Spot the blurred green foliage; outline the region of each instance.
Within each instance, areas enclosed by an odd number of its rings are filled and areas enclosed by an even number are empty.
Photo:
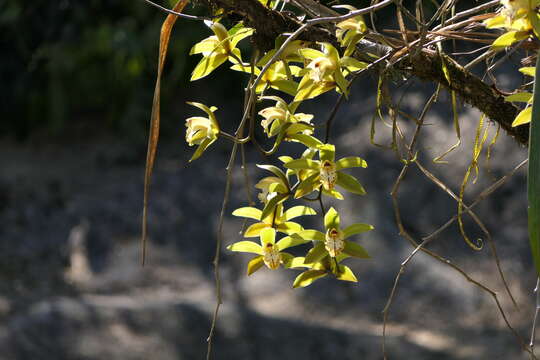
[[[31,135],[38,134],[55,137],[80,136],[105,132],[139,139],[145,137],[155,79],[160,26],[165,16],[163,12],[140,1],[125,1],[114,2],[102,0],[74,1],[70,0],[50,1],[38,0],[30,2],[19,0],[5,0],[0,3],[0,47],[2,55],[0,59],[0,99],[1,109],[0,134],[24,139]],[[201,23],[183,22],[181,35],[173,37],[166,70],[162,103],[170,102],[175,93],[167,90],[187,82],[192,64],[198,59],[189,59],[187,54],[191,45],[207,34],[208,30]],[[164,108],[165,114],[172,109]]]

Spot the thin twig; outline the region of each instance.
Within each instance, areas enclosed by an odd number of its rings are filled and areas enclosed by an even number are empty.
[[[540,309],[540,291],[539,287],[540,285],[540,276],[537,280],[536,286],[534,290],[536,297],[535,307],[535,311],[531,333],[530,341],[529,345],[531,349],[531,353],[533,357],[534,355],[534,349],[536,334],[536,328],[537,320]]]
[[[189,20],[198,20],[196,21],[212,20],[212,18],[208,17],[201,16],[197,16],[185,14],[169,9],[149,0],[142,0],[145,2],[150,5],[155,7],[166,13],[175,15],[181,18]]]
[[[220,261],[221,245],[223,241],[223,227],[224,219],[229,197],[232,180],[232,173],[237,152],[238,144],[235,142],[233,146],[228,164],[226,170],[226,178],[225,191],[220,214],[218,228],[216,245],[215,256],[213,261],[215,282],[216,286],[216,304],[213,315],[212,322],[208,338],[207,339],[208,346],[207,347],[207,354],[206,359],[211,360],[211,354],[213,341],[213,337],[216,326],[219,309],[222,302],[219,261]]]

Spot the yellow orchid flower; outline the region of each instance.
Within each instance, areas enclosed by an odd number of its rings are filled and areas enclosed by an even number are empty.
[[[190,51],[190,55],[197,54],[201,54],[204,56],[194,69],[191,77],[191,81],[197,80],[208,75],[219,66],[228,60],[234,63],[241,63],[241,55],[240,50],[236,47],[239,41],[253,34],[253,29],[249,28],[244,28],[240,23],[228,31],[222,24],[215,22],[205,21],[205,24],[213,31],[214,35],[209,37],[194,45]]]
[[[306,256],[306,263],[318,262],[326,256],[333,258],[343,255],[347,257],[366,258],[370,258],[366,250],[361,246],[347,239],[352,236],[361,233],[373,230],[373,226],[368,224],[360,223],[356,223],[349,226],[342,230],[340,227],[340,217],[337,211],[332,206],[325,215],[324,220],[326,234],[316,230],[304,230],[297,233],[300,237],[317,242],[315,246],[310,250]]]
[[[498,15],[484,21],[486,28],[506,28],[508,31],[496,39],[492,44],[492,48],[496,50],[501,50],[509,46],[518,41],[524,40],[532,34],[531,29],[537,37],[540,36],[540,21],[537,10],[536,10],[540,4],[540,0],[500,0],[503,6],[500,10]]]
[[[322,43],[323,51],[308,48],[299,50],[299,52],[305,59],[310,61],[303,71],[304,75],[298,86],[298,90],[294,99],[295,102],[313,98],[323,93],[336,88],[347,96],[349,83],[345,78],[342,71],[346,70],[350,73],[365,68],[367,64],[348,56],[341,57],[336,49],[330,43]]]
[[[259,236],[261,229],[272,227],[278,231],[289,235],[303,230],[303,227],[298,223],[289,221],[297,217],[307,215],[314,215],[317,213],[312,208],[305,206],[295,206],[283,212],[283,204],[278,204],[275,209],[275,211],[264,218],[262,216],[262,211],[253,207],[243,207],[235,210],[232,214],[235,216],[243,217],[257,220],[258,222],[248,227],[244,233],[244,237],[254,237]]]
[[[186,120],[186,141],[189,146],[199,145],[190,161],[194,160],[201,156],[208,146],[212,144],[217,139],[219,132],[219,126],[214,113],[218,108],[213,106],[210,108],[203,104],[195,102],[189,102],[187,103],[202,110],[209,116],[207,118],[203,117],[191,117]]]
[[[364,21],[362,16],[360,15],[348,19],[336,24],[336,36],[341,45],[344,49],[345,47],[344,56],[349,56],[354,53],[356,44],[364,37],[368,30],[367,26]],[[333,8],[344,8],[350,11],[358,10],[354,7],[349,5],[338,5]]]
[[[305,240],[295,234],[283,238],[276,242],[276,230],[272,228],[266,228],[261,230],[260,235],[260,244],[252,241],[241,241],[228,246],[227,249],[236,252],[243,252],[256,254],[257,256],[251,259],[248,264],[247,275],[251,275],[265,265],[272,270],[277,270],[282,264],[287,268],[294,257],[290,254],[282,251],[288,248],[310,242],[310,240]]]
[[[344,173],[340,170],[353,167],[367,167],[367,163],[362,159],[358,157],[348,157],[335,161],[335,146],[327,143],[318,147],[319,160],[315,160],[303,158],[292,160],[284,164],[286,168],[298,171],[302,170],[306,171],[304,178],[299,184],[295,193],[295,198],[300,198],[320,188],[323,193],[341,200],[343,199],[342,194],[335,190],[335,185],[339,186],[348,191],[360,195],[364,195],[365,191],[361,184],[354,177]]]

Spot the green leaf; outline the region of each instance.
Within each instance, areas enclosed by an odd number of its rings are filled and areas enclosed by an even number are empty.
[[[320,160],[323,161],[327,160],[333,162],[334,162],[335,158],[335,146],[331,144],[325,144],[318,147]]]
[[[258,244],[254,242],[250,241],[240,241],[228,246],[227,249],[231,251],[238,252],[243,252],[254,253],[260,255],[264,254],[263,253],[262,247]]]
[[[514,127],[526,124],[530,122],[531,122],[532,114],[533,107],[529,107],[519,112],[512,124],[512,127]]]
[[[276,233],[275,229],[268,227],[269,228],[262,229],[260,233],[261,244],[262,243],[264,247],[268,244],[273,244],[275,243],[275,239]]]
[[[300,224],[293,222],[285,222],[280,224],[275,228],[279,231],[284,233],[289,234],[297,233],[303,230],[303,228]]]
[[[500,36],[494,41],[492,45],[492,49],[497,50],[503,50],[504,48],[509,46],[516,42],[520,41],[529,37],[528,31],[509,31]]]
[[[247,269],[247,274],[248,276],[252,274],[261,268],[264,264],[263,256],[258,256],[253,258],[248,262]]]
[[[532,95],[534,94],[527,92],[522,92],[514,94],[507,96],[505,96],[505,100],[511,102],[523,102],[528,103],[532,102]]]
[[[300,198],[312,192],[317,188],[320,186],[319,177],[319,173],[315,173],[302,181],[298,186],[295,192],[294,198]]]
[[[305,258],[305,263],[317,263],[321,261],[324,257],[328,255],[328,253],[323,242],[319,242],[311,249],[310,249]]]
[[[324,224],[326,229],[330,229],[331,228],[335,229],[339,229],[340,225],[340,217],[337,211],[332,207],[327,211],[327,212],[324,217]]]
[[[337,180],[336,184],[340,186],[346,190],[352,193],[360,195],[365,195],[365,191],[363,187],[358,181],[357,179],[352,176],[349,175],[342,172],[338,172]]]
[[[532,255],[536,269],[537,276],[540,276],[540,89],[535,81],[533,93],[534,97],[532,108],[532,118],[529,135],[529,151],[528,180],[527,184],[528,204],[528,221],[529,237]],[[540,78],[540,53],[536,64],[536,77]]]
[[[228,59],[228,55],[224,54],[214,54],[207,57],[203,57],[197,65],[193,71],[190,81],[194,81],[204,77],[208,75]]]
[[[287,221],[300,216],[309,215],[316,215],[316,211],[310,207],[304,206],[294,206],[284,212],[284,217]]]
[[[262,211],[256,208],[252,207],[243,207],[235,210],[232,214],[234,216],[240,217],[249,218],[257,220],[261,220],[261,217]]]
[[[348,168],[357,167],[367,168],[367,162],[359,157],[344,157],[346,158],[342,158],[336,162],[336,170],[338,171],[342,169]]]
[[[325,234],[324,234],[320,231],[308,229],[310,230],[304,230],[296,234],[299,236],[303,238],[304,239],[318,241],[324,242],[325,240]]]
[[[344,265],[339,265],[339,274],[335,275],[338,280],[354,282],[358,282],[357,278],[349,267]]]
[[[345,241],[345,246],[343,250],[343,253],[353,257],[362,258],[366,259],[370,257],[366,250],[361,246],[351,241]]]
[[[307,239],[303,239],[302,237],[297,234],[293,234],[293,235],[285,237],[280,240],[276,243],[277,248],[278,247],[279,251],[281,251],[290,247],[292,247],[304,244],[309,242],[312,240]]]
[[[317,170],[321,167],[319,161],[312,160],[306,159],[297,159],[286,163],[284,165],[286,168],[295,170],[306,169]]]
[[[347,227],[343,230],[345,239],[351,236],[373,230],[374,228],[373,226],[369,224],[360,223],[356,223]]]
[[[270,227],[270,224],[269,224],[261,222],[253,224],[246,229],[244,233],[244,237],[248,238],[252,237],[256,237],[260,236],[260,233],[262,229]]]
[[[327,275],[326,271],[322,270],[308,270],[304,272],[297,276],[293,284],[293,288],[304,287],[308,286],[316,280],[323,277]]]

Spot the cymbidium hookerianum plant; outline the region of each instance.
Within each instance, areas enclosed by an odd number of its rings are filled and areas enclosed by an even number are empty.
[[[207,118],[203,117],[191,117],[186,120],[186,140],[189,146],[198,145],[198,147],[190,160],[190,162],[200,157],[207,147],[213,143],[217,138],[220,131],[218,123],[214,113],[218,108],[213,106],[210,108],[203,104],[195,102],[189,102],[187,103],[198,108],[205,112],[208,116]]]
[[[335,162],[335,147],[331,143],[318,146],[317,151],[319,156],[319,160],[315,160],[307,158],[303,158],[292,160],[284,164],[286,168],[297,171],[303,171],[303,178],[297,187],[294,196],[296,198],[300,198],[316,190],[320,190],[325,194],[339,199],[343,199],[343,195],[335,190],[336,185],[352,193],[360,195],[364,195],[365,191],[363,187],[356,178],[341,171],[348,168],[357,167],[367,168],[367,162],[359,157],[344,157]]]
[[[291,194],[291,189],[287,175],[281,170],[275,166],[271,165],[256,165],[260,168],[271,172],[276,176],[265,177],[256,184],[255,187],[260,189],[259,199],[264,205],[261,215],[262,220],[275,212],[276,207],[288,198]]]
[[[361,15],[360,15],[345,20],[336,24],[336,37],[339,41],[341,46],[345,49],[344,56],[350,56],[354,53],[356,44],[362,39],[368,30],[366,25]],[[356,8],[350,5],[338,5],[333,8],[343,8],[352,11],[358,10]]]
[[[349,256],[341,255],[333,259],[326,257],[318,262],[307,262],[304,257],[295,257],[288,263],[288,267],[296,269],[299,268],[305,268],[309,269],[304,271],[296,277],[293,283],[293,288],[305,287],[311,284],[315,281],[328,275],[333,275],[337,280],[353,282],[357,282],[358,280],[352,271],[348,266],[340,264],[340,262]]]
[[[276,270],[282,265],[288,268],[294,256],[282,250],[309,242],[311,240],[306,240],[295,234],[283,238],[276,242],[276,230],[273,228],[266,228],[261,230],[259,235],[260,239],[260,244],[252,241],[240,241],[228,246],[227,249],[231,251],[240,252],[252,253],[257,255],[249,261],[247,269],[247,275],[251,275],[265,264],[270,270]]]
[[[305,230],[298,233],[297,235],[306,240],[311,240],[315,242],[315,246],[309,251],[305,257],[296,257],[289,262],[288,267],[293,268],[306,268],[308,269],[297,276],[293,284],[294,288],[308,286],[316,280],[331,274],[339,280],[346,281],[357,282],[357,278],[349,267],[339,263],[350,257],[366,259],[370,257],[365,249],[359,245],[346,239],[354,235],[372,230],[374,227],[368,224],[358,223],[353,224],[342,230],[340,227],[340,216],[334,208],[330,208],[325,215],[324,219],[326,234],[315,230]]]
[[[325,233],[315,230],[303,230],[297,234],[304,239],[315,241],[315,246],[306,254],[305,261],[308,263],[315,263],[320,261],[327,256],[335,258],[343,254],[349,257],[364,258],[370,258],[366,250],[361,246],[347,239],[352,236],[358,234],[373,230],[373,226],[365,223],[355,223],[343,229],[340,226],[340,217],[337,211],[332,207],[327,212],[324,217]]]
[[[488,19],[484,23],[487,28],[506,28],[508,31],[496,39],[492,44],[492,48],[496,50],[502,50],[506,47],[511,45],[516,42],[523,40],[534,34],[538,37],[540,33],[540,21],[537,9],[540,4],[540,0],[502,0],[501,3],[503,6],[497,15]]]
[[[303,76],[298,86],[298,90],[293,101],[300,101],[313,98],[323,93],[336,88],[347,96],[348,92],[349,83],[345,78],[343,72],[345,69],[348,73],[366,68],[367,64],[359,61],[348,56],[341,58],[338,51],[330,43],[322,43],[323,51],[316,50],[311,48],[299,49],[298,51],[305,59],[310,61],[308,65],[300,72]]]
[[[240,64],[242,63],[240,50],[236,47],[239,41],[253,34],[253,29],[249,28],[244,28],[241,23],[227,31],[223,25],[217,22],[204,21],[215,34],[194,45],[190,51],[190,55],[202,53],[203,57],[192,72],[191,81],[202,78],[208,75],[219,66],[229,59],[234,64]]]
[[[266,91],[269,87],[283,92],[292,96],[295,96],[299,85],[293,80],[293,77],[298,77],[302,69],[297,66],[289,66],[285,61],[280,61],[273,63],[263,75],[255,90],[258,95]],[[231,67],[231,69],[248,73],[251,73],[251,66],[244,64],[236,64]],[[253,69],[254,75],[258,77],[262,70],[256,66]]]
[[[283,140],[288,141],[300,142],[308,147],[312,146],[323,145],[320,141],[312,136],[315,127],[310,123],[314,115],[302,113],[294,113],[299,104],[294,102],[289,105],[282,98],[275,96],[262,96],[259,100],[271,100],[276,101],[275,106],[265,108],[258,112],[263,118],[261,125],[269,138],[277,136],[275,143],[270,152],[274,152]]]
[[[298,223],[290,221],[295,218],[306,215],[314,215],[317,213],[312,208],[305,206],[295,206],[283,212],[283,204],[279,204],[275,207],[274,211],[264,218],[262,218],[262,210],[252,207],[243,207],[235,210],[232,214],[235,216],[243,217],[257,220],[258,222],[249,226],[244,233],[244,237],[257,237],[263,229],[271,227],[276,229],[276,231],[288,234],[293,234],[302,231],[303,227]]]

